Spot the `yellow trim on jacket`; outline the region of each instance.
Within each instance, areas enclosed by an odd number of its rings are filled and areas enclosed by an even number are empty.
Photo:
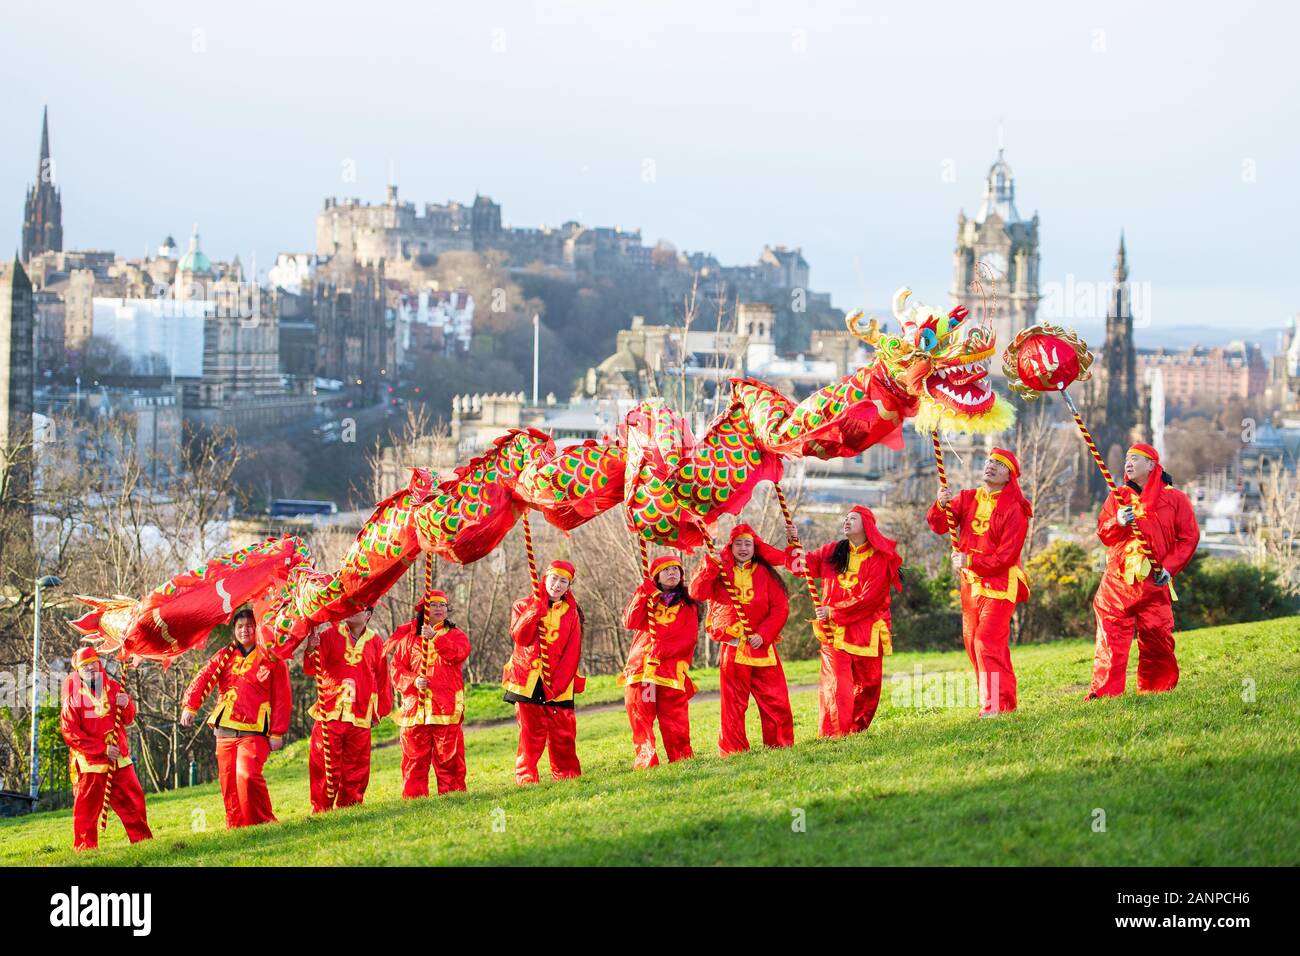
[[[227,715],[228,709],[233,707],[237,696],[237,690],[231,687],[220,698],[207,721],[208,725],[215,728],[219,726],[229,729],[265,733],[269,733],[271,705],[270,701],[263,701],[259,706],[256,723],[246,723],[235,720]]]
[[[873,623],[869,643],[865,646],[850,644],[845,641],[845,630],[842,626],[832,625],[835,629],[834,634],[833,647],[856,656],[865,656],[872,657],[892,654],[892,639],[889,625],[883,618],[877,620]]]
[[[431,713],[432,698],[428,697],[420,700],[415,713],[408,716],[399,715],[397,720],[398,726],[403,728],[408,727],[430,725],[449,725],[462,723],[464,714],[464,690],[457,690],[452,714],[439,714]],[[407,695],[403,695],[403,710],[406,702]]]
[[[133,759],[128,755],[124,755],[117,758],[117,764],[115,768],[111,768],[107,758],[102,762],[91,762],[91,758],[79,751],[69,750],[75,765],[75,770],[77,774],[107,772],[111,769],[119,769],[132,765]]]
[[[678,660],[677,665],[677,673],[675,678],[667,678],[657,675],[657,669],[661,663],[660,659],[647,654],[644,660],[640,674],[629,679],[620,673],[616,682],[621,686],[649,683],[685,691],[689,673],[690,662],[685,660]]]
[[[502,683],[503,689],[524,697],[531,698],[534,692],[542,671],[542,663],[540,657],[532,663],[529,676],[526,684],[522,685],[506,680]],[[581,675],[575,674],[574,678],[564,692],[554,697],[545,698],[549,701],[565,701],[572,700],[574,696],[574,688]]]
[[[309,708],[308,715],[318,721],[343,721],[362,728],[370,728],[378,719],[379,695],[377,691],[372,693],[364,715],[357,715],[354,708],[353,689],[350,694],[347,689],[355,686],[346,680],[336,695],[334,707],[327,713],[321,713],[319,700]]]
[[[984,583],[987,579],[980,577],[968,568],[963,569],[963,575],[968,586],[972,597],[987,597],[993,599],[1015,601],[1018,595],[1020,582],[1024,584],[1026,595],[1029,591],[1029,585],[1027,577],[1019,565],[1014,565],[1007,574],[1007,585],[1005,590],[997,590],[988,586]]]

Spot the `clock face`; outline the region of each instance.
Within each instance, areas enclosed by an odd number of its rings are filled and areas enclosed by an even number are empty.
[[[1000,278],[1006,275],[1007,259],[1003,253],[996,251],[991,251],[983,254],[979,260],[989,267],[994,273],[995,277]]]

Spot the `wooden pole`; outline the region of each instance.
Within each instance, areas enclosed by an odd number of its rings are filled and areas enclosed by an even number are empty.
[[[935,429],[932,433],[932,444],[940,485],[944,490],[948,487],[942,447],[938,433]],[[946,516],[951,546],[954,551],[958,550],[958,531],[953,513],[949,504],[943,504],[942,508]]]
[[[1111,493],[1116,495],[1118,488],[1113,477],[1098,449],[1074,402],[1063,386],[1059,390],[1069,409],[1078,430],[1101,473]],[[1153,569],[1157,567],[1150,545],[1135,519],[1129,526],[1134,540],[1138,543],[1143,555],[1150,562]]]
[[[779,482],[773,482],[777,500],[783,519],[787,529],[794,529],[793,517],[783,490]],[[800,575],[804,579],[811,599],[814,611],[821,604],[821,600],[817,584],[808,572],[805,562],[804,572]],[[825,643],[829,638],[824,629],[823,622],[814,617],[813,622],[814,633],[819,641]],[[796,531],[792,533],[788,530],[787,537],[788,546],[803,549]]]
[[[111,764],[105,783],[99,826],[101,831],[106,829],[109,817],[111,793],[113,781],[118,764],[115,758]],[[122,711],[117,705],[115,694],[111,703],[114,713],[114,738],[120,751],[125,743],[125,730]],[[126,684],[130,665],[128,659],[122,661],[121,684],[122,691],[126,693]],[[105,683],[107,684],[107,673],[105,669]],[[105,691],[107,695],[107,685]]]

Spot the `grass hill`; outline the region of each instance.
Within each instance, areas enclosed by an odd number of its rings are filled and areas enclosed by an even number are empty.
[[[964,677],[969,669],[962,653],[899,654],[887,660],[887,675],[930,674],[918,690],[887,676],[880,713],[868,733],[833,742],[815,739],[816,693],[800,689],[793,694],[797,742],[792,749],[717,757],[718,701],[702,694],[691,709],[696,759],[633,774],[631,741],[611,678],[596,679],[578,719],[583,779],[519,789],[511,776],[517,734],[512,722],[467,729],[468,793],[412,802],[400,800],[399,751],[392,744],[377,745],[366,804],[313,818],[308,811],[306,741],[295,742],[268,762],[267,773],[279,824],[226,833],[218,790],[211,784],[148,797],[154,840],[131,847],[114,817],[99,853],[72,854],[69,810],[0,821],[0,864],[201,865],[351,865],[420,864],[482,865],[825,864],[1295,865],[1300,854],[1300,617],[1180,633],[1177,639],[1183,679],[1174,693],[1138,697],[1132,692],[1120,699],[1084,703],[1092,646],[1078,641],[1015,648],[1021,711],[992,720],[978,720],[969,707],[925,706],[934,681]],[[492,689],[471,694],[470,717],[484,722],[510,714]],[[792,687],[815,682],[815,662],[794,662],[787,667]],[[699,674],[704,690],[716,689],[716,671]],[[751,705],[750,740],[761,740]]]

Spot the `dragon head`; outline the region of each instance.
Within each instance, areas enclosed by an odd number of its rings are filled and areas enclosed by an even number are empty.
[[[985,326],[971,320],[968,309],[960,305],[945,313],[921,304],[906,305],[912,290],[903,287],[894,295],[893,312],[901,330],[896,334],[885,332],[873,318],[864,329],[860,328],[863,313],[857,312],[846,319],[849,331],[875,349],[878,366],[893,385],[918,401],[921,406],[914,421],[918,431],[998,432],[1010,427],[1015,415],[1011,404],[997,395],[988,380],[988,364],[995,354],[994,334]]]

